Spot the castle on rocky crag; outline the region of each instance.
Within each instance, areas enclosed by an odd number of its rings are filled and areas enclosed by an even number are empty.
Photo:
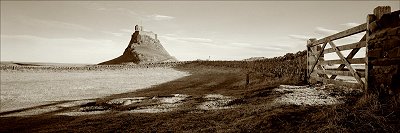
[[[119,64],[129,64],[133,63],[137,64],[140,63],[144,63],[161,62],[176,61],[175,57],[173,57],[167,52],[158,39],[156,34],[151,31],[144,31],[143,26],[135,25],[135,30],[131,37],[131,39],[127,47],[122,55],[114,59],[104,62],[100,63],[100,65]]]

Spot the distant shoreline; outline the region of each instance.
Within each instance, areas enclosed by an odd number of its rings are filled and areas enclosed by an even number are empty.
[[[144,68],[165,67],[173,67],[180,64],[189,63],[186,61],[184,62],[164,62],[156,63],[136,64],[132,64],[112,65],[106,65],[86,64],[65,64],[51,63],[47,64],[43,63],[39,63],[35,64],[31,63],[21,63],[13,62],[7,63],[1,62],[0,69],[0,70],[5,71],[16,71],[20,70],[27,71],[32,70],[30,71],[41,70],[60,71],[64,71],[64,70],[68,71],[85,70],[83,71],[92,70],[106,70],[113,69],[111,70],[120,69],[129,69]]]
[[[79,66],[92,65],[96,65],[94,64],[77,63],[61,63],[45,62],[31,62],[15,61],[0,61],[0,64],[3,65],[15,65],[32,66]]]

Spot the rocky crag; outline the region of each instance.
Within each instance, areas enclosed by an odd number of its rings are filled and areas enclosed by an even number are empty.
[[[150,31],[144,31],[142,27],[137,25],[135,27],[135,31],[132,35],[131,39],[127,47],[121,56],[111,60],[100,63],[98,64],[101,65],[126,64],[135,64],[150,63],[165,62],[177,61],[176,58],[172,57],[165,49],[157,38],[157,35]]]

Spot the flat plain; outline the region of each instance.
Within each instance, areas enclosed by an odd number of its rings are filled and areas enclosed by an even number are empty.
[[[31,100],[40,102],[32,107],[24,108],[0,113],[0,132],[308,132],[312,131],[321,132],[337,132],[394,131],[398,125],[398,112],[383,112],[383,110],[396,110],[397,106],[377,106],[374,101],[375,97],[364,97],[362,91],[349,88],[339,88],[328,85],[307,85],[299,77],[287,75],[277,76],[256,71],[249,74],[246,66],[234,68],[223,65],[214,66],[195,62],[178,65],[174,67],[156,67],[127,69],[101,70],[40,71],[30,70],[23,72],[12,70],[2,71],[7,80],[3,85],[16,86],[12,82],[20,84],[29,81],[34,82],[20,88],[24,89],[34,86],[41,86],[48,89],[54,86],[65,90],[46,90],[52,92],[42,95],[38,88],[34,91],[22,90],[31,94],[41,94],[34,97],[28,96]],[[43,78],[32,78],[36,76],[24,76],[29,74],[33,75],[40,74]],[[139,82],[149,82],[144,85],[138,86]],[[18,80],[11,78],[14,73]],[[94,89],[99,87],[104,89]],[[14,91],[9,91],[8,95]]]

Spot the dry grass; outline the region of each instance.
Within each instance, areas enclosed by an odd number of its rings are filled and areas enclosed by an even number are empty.
[[[272,105],[272,101],[282,93],[276,93],[273,89],[282,84],[300,85],[304,84],[300,76],[293,76],[290,72],[279,77],[275,75],[267,75],[268,72],[256,71],[250,77],[250,84],[246,85],[245,80],[247,71],[246,67],[236,67],[214,66],[213,62],[204,62],[195,64],[186,64],[178,67],[177,69],[190,72],[193,75],[156,86],[146,90],[140,90],[136,92],[120,94],[104,98],[98,101],[99,104],[108,99],[138,96],[164,96],[172,94],[186,94],[192,96],[181,109],[164,113],[145,114],[139,113],[122,113],[112,112],[102,115],[69,117],[65,116],[53,116],[53,115],[24,118],[18,117],[4,118],[0,118],[0,132],[396,132],[400,131],[400,115],[399,100],[392,97],[381,98],[376,95],[344,94],[347,99],[345,103],[340,105],[312,106],[299,106],[295,105],[277,106]],[[231,96],[237,98],[230,105],[236,106],[235,108],[219,110],[199,110],[195,108],[198,104],[202,102],[202,97],[206,94],[221,94],[225,96]],[[239,64],[241,63],[229,62],[228,64]]]

